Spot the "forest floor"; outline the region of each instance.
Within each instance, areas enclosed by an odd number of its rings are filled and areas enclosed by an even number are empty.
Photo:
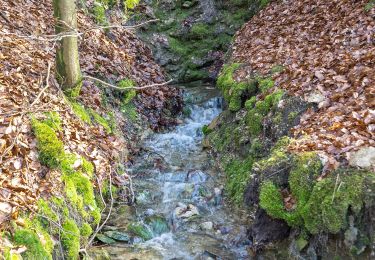
[[[0,225],[11,219],[16,219],[20,210],[36,210],[36,203],[40,197],[58,196],[61,191],[61,173],[42,165],[38,159],[37,143],[31,127],[31,118],[44,119],[51,119],[51,112],[58,112],[60,120],[57,134],[64,144],[64,150],[83,157],[94,164],[99,182],[106,178],[115,162],[126,161],[127,151],[134,145],[126,139],[137,140],[127,128],[131,115],[138,114],[140,121],[149,123],[141,126],[157,129],[174,123],[174,119],[165,117],[162,113],[167,107],[168,100],[175,99],[177,104],[180,96],[179,90],[166,86],[160,86],[156,88],[147,88],[140,91],[134,100],[135,110],[122,111],[121,99],[125,93],[114,93],[85,80],[79,98],[73,102],[67,100],[55,80],[54,56],[57,39],[54,30],[53,10],[51,1],[18,1],[2,1],[0,21],[0,185]],[[96,25],[93,16],[80,9],[78,16],[79,32],[83,32],[79,39],[80,43],[79,51],[82,73],[100,78],[115,84],[122,80],[136,86],[142,86],[166,82],[162,69],[153,61],[151,51],[128,29],[119,27],[110,29],[110,33],[106,33]],[[120,20],[114,14],[112,24],[121,24]],[[77,116],[77,111],[91,111],[85,119],[86,112]],[[109,100],[108,96],[116,96],[121,98]],[[76,168],[81,163],[77,161]]]
[[[236,76],[239,81],[251,75],[267,75],[273,68],[280,67],[282,71],[272,76],[276,87],[286,90],[289,94],[303,97],[308,102],[317,103],[317,109],[310,109],[303,116],[299,125],[293,129],[293,135],[298,138],[298,142],[294,143],[292,149],[296,151],[319,151],[327,155],[333,167],[338,167],[339,163],[347,163],[355,152],[363,148],[375,146],[375,37],[375,8],[371,8],[370,4],[367,0],[355,1],[349,0],[339,1],[302,0],[291,3],[287,1],[278,1],[269,5],[255,16],[236,34],[231,61],[248,65],[236,72]]]

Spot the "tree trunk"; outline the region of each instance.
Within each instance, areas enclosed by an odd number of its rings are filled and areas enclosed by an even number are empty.
[[[78,36],[76,35],[64,37],[57,45],[56,52],[56,66],[57,78],[63,90],[68,92],[73,96],[78,96],[80,90],[81,80],[81,74],[79,62],[78,45]],[[77,29],[77,17],[75,0],[53,0],[54,14],[56,21],[55,30],[56,28],[56,34],[75,34],[75,30]]]

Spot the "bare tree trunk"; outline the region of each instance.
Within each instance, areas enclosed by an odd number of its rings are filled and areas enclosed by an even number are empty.
[[[70,34],[74,35],[72,36],[63,37],[59,44],[57,45],[56,54],[56,66],[57,78],[63,90],[68,92],[71,96],[78,96],[79,94],[81,82],[81,73],[79,61],[78,46],[78,39],[75,31],[77,28],[77,17],[75,0],[53,0],[54,12],[54,16],[56,20],[56,24],[55,28],[57,34],[61,33]]]

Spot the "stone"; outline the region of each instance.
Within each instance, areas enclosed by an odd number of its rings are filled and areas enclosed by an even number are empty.
[[[189,1],[185,1],[182,5],[183,8],[188,8],[192,7],[193,3],[194,2]]]
[[[175,209],[174,214],[177,218],[188,220],[190,218],[194,216],[199,215],[199,212],[197,207],[191,204],[187,205],[187,206],[181,203],[180,206],[179,206]]]
[[[357,151],[350,154],[349,164],[352,166],[357,167],[364,168],[368,169],[375,168],[375,147],[364,147]]]
[[[207,221],[209,222],[204,222],[200,224],[200,228],[203,230],[212,230],[213,228],[213,222]]]
[[[103,233],[108,237],[118,241],[127,242],[131,241],[130,240],[130,238],[127,233],[116,231],[107,231]]]
[[[315,91],[311,93],[306,96],[305,99],[308,103],[313,103],[318,104],[322,102],[326,99],[324,95],[319,91]]]
[[[97,234],[96,237],[98,240],[106,244],[113,244],[117,242],[113,239],[103,234]]]

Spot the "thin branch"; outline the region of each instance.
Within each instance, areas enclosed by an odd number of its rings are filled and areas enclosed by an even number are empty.
[[[172,80],[170,80],[166,82],[154,84],[138,87],[134,86],[130,87],[119,87],[108,83],[97,78],[90,76],[89,76],[86,75],[81,78],[86,79],[96,81],[100,83],[105,86],[119,90],[136,89],[136,90],[150,88],[155,87],[168,85],[170,83],[174,81]]]
[[[20,35],[16,33],[0,32],[0,35],[15,36],[22,39],[28,39],[41,41],[50,42],[54,42],[62,40],[63,38],[70,37],[79,37],[91,31],[96,30],[101,30],[111,28],[121,28],[127,30],[133,30],[137,28],[141,27],[149,23],[159,21],[159,19],[152,19],[154,20],[149,20],[142,23],[130,26],[126,26],[119,24],[114,25],[104,26],[93,27],[85,30],[86,31],[81,32],[74,30],[67,32],[62,32],[58,34],[48,35],[42,35],[38,36],[30,35]]]
[[[155,22],[160,21],[159,19],[151,19],[153,20],[149,20],[142,23],[130,26],[125,26],[120,24],[105,26],[101,26],[90,28],[86,30],[83,33],[79,33],[79,35],[81,35],[94,30],[101,29],[117,28],[121,28],[127,30],[132,30],[143,26],[147,24]]]
[[[112,192],[112,167],[110,167],[109,182],[109,188],[111,200],[110,205],[109,211],[106,218],[103,222],[95,231],[92,235],[90,239],[86,245],[84,249],[80,250],[82,252],[86,252],[87,254],[87,249],[92,243],[96,236],[98,232],[102,229],[109,219],[112,212],[114,201],[113,195]]]

